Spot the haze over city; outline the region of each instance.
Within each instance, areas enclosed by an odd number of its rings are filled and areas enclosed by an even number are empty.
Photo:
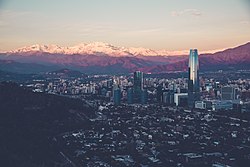
[[[234,47],[248,42],[250,35],[250,14],[249,2],[246,0],[194,0],[160,0],[156,1],[150,0],[107,0],[103,1],[99,0],[74,0],[70,1],[62,0],[21,0],[0,0],[0,51],[9,51],[21,47],[36,44],[55,44],[63,46],[72,46],[81,43],[88,43],[97,41],[110,43],[116,46],[133,47],[141,47],[159,50],[162,49],[173,51],[187,50],[194,47],[199,48],[199,51],[207,51]]]

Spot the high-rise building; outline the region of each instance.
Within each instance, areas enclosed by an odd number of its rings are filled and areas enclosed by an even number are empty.
[[[157,102],[161,103],[162,101],[163,103],[163,89],[161,85],[159,85],[156,90],[157,90]]]
[[[128,104],[132,104],[133,102],[133,88],[128,88],[127,91],[127,100]]]
[[[114,90],[114,104],[116,105],[120,105],[121,103],[121,90],[118,88]]]
[[[163,92],[163,103],[167,105],[173,105],[174,103],[174,91],[173,90],[170,90]]]
[[[174,102],[176,106],[180,106],[184,107],[187,106],[188,93],[175,93],[174,96]]]
[[[221,90],[221,99],[224,100],[235,100],[237,97],[236,98],[237,94],[237,89],[233,88],[235,87],[225,86],[227,87],[222,87]]]
[[[147,104],[148,100],[148,93],[146,89],[145,89],[141,91],[141,104]]]
[[[199,101],[200,99],[200,93],[199,76],[199,68],[198,53],[197,49],[192,49],[190,50],[188,70],[189,74],[188,83],[188,106],[191,108],[195,107],[194,106],[195,101]]]
[[[141,94],[143,89],[143,73],[141,71],[138,71],[134,72],[134,83],[133,88],[134,92],[133,96],[134,94],[133,99],[134,97],[134,102],[139,103],[141,98]]]
[[[137,72],[134,72],[134,89],[142,90],[143,88],[143,72],[139,71],[135,71]]]

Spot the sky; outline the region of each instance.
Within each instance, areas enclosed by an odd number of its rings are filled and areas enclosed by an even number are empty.
[[[88,43],[97,41],[110,43],[116,46],[133,47],[143,47],[153,49],[165,49],[170,51],[187,50],[190,48],[197,48],[202,51],[219,49],[231,47],[243,44],[250,41],[250,0],[0,0],[0,51],[6,51],[34,44],[56,44],[62,46],[72,46],[81,43]]]

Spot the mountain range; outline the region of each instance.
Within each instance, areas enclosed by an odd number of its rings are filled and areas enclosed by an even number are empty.
[[[130,47],[129,48],[116,46],[107,43],[101,42],[94,42],[92,43],[81,43],[77,45],[68,47],[66,47],[55,45],[41,45],[37,44],[20,48],[11,51],[8,53],[26,53],[39,52],[55,54],[70,54],[68,55],[76,54],[87,55],[85,54],[91,55],[95,55],[102,56],[106,55],[114,57],[118,57],[139,56],[168,56],[185,55],[189,53],[189,50],[179,51],[155,50],[139,47],[140,48]],[[211,53],[215,52],[215,50],[213,51],[208,51],[204,53]]]
[[[175,52],[163,50],[155,50],[143,48],[132,48],[118,47],[107,43],[97,42],[87,44],[81,44],[70,47],[63,47],[55,45],[33,45],[6,52],[0,53],[0,69],[6,71],[24,73],[33,73],[46,72],[54,70],[64,69],[65,68],[80,71],[86,73],[123,73],[132,72],[136,70],[140,70],[149,73],[159,73],[173,71],[183,71],[187,70],[188,62],[188,51],[181,51]],[[237,69],[249,69],[250,65],[250,42],[247,43],[234,48],[226,49],[222,51],[206,53],[201,52],[199,56],[200,70]]]

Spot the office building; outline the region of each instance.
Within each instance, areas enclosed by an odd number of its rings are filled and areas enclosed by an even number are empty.
[[[195,108],[198,109],[208,109],[208,110],[212,109],[212,102],[210,101],[195,101]]]
[[[148,100],[148,93],[146,89],[145,89],[141,91],[141,104],[147,104]]]
[[[116,105],[120,105],[121,103],[121,90],[118,88],[114,90],[114,104]]]
[[[135,71],[137,72],[134,72],[134,80],[133,91],[134,91],[133,95],[133,99],[135,103],[139,103],[141,102],[140,98],[141,100],[141,95],[143,88],[143,73],[139,71]]]
[[[174,104],[175,102],[176,106],[180,106],[184,107],[187,106],[188,96],[188,94],[186,93],[175,93],[174,96]]]
[[[157,102],[161,103],[162,101],[163,103],[163,89],[161,85],[159,85],[156,90],[157,92]]]
[[[163,92],[163,98],[162,96],[163,102],[164,104],[169,105],[173,105],[174,103],[174,91],[171,90]]]
[[[210,102],[212,102],[212,109],[213,111],[220,110],[229,110],[233,108],[233,105],[232,101],[224,100],[222,101],[218,100],[214,100]]]
[[[192,49],[191,48],[189,57],[188,74],[188,105],[190,108],[194,108],[194,105],[195,101],[199,101],[200,99],[200,93],[199,76],[199,66],[198,57],[198,53],[197,49]]]
[[[237,90],[236,89],[232,87],[226,86],[227,87],[222,87],[221,90],[221,99],[224,100],[235,100],[237,96]]]
[[[133,104],[133,88],[128,88],[127,91],[127,100],[128,104]]]

